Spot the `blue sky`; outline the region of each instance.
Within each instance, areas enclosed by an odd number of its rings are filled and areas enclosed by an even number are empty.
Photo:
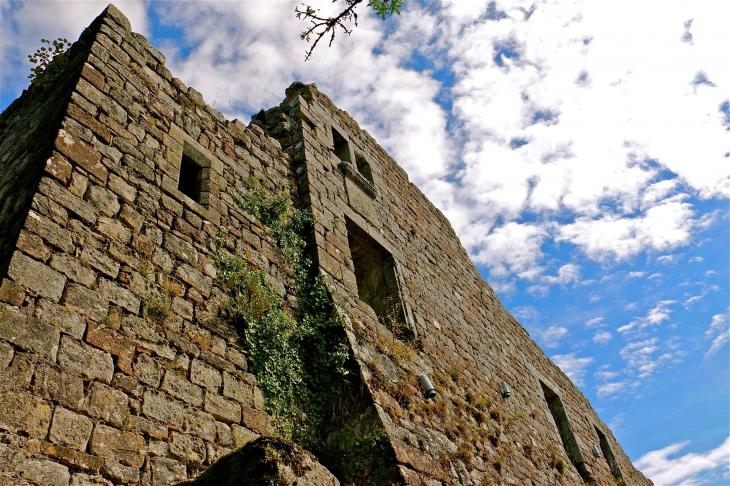
[[[474,1],[448,0],[425,2],[409,1],[401,17],[384,22],[361,12],[361,24],[350,37],[338,37],[332,48],[319,47],[311,61],[304,63],[305,44],[297,37],[303,26],[292,14],[297,1],[202,2],[117,2],[137,30],[150,38],[168,58],[168,68],[229,117],[246,120],[260,109],[277,103],[293,79],[314,83],[361,123],[409,173],[409,177],[447,215],[483,275],[547,354],[575,380],[636,464],[659,485],[727,484],[730,477],[730,339],[728,258],[730,247],[730,66],[727,62],[729,3],[713,1]],[[34,52],[41,38],[75,37],[106,5],[102,1],[24,2],[0,0],[0,108],[6,107],[27,85],[27,54]],[[324,0],[313,5],[326,11],[340,6]]]

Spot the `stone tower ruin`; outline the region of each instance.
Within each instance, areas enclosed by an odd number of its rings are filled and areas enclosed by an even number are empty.
[[[263,437],[287,435],[309,449],[342,484],[464,485],[651,484],[634,466],[584,396],[507,311],[473,265],[449,223],[366,131],[313,85],[292,83],[282,104],[255,115],[249,125],[227,120],[165,67],[165,56],[132,29],[129,20],[111,4],[81,35],[51,77],[35,83],[0,115],[0,398],[0,484],[63,486],[109,484],[170,485],[196,478],[220,458]],[[289,331],[252,341],[253,317],[264,323],[272,315]],[[260,352],[277,341],[302,345],[286,356]],[[338,484],[327,471],[300,484]],[[288,464],[294,476],[307,476],[314,467]],[[283,218],[308,215],[298,224],[282,231]],[[427,399],[421,375],[437,394]],[[240,265],[223,273],[221,261]],[[271,369],[279,365],[304,377]],[[300,389],[307,399],[289,394]]]

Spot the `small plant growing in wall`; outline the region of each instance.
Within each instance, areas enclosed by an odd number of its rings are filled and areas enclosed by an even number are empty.
[[[50,86],[68,64],[67,48],[72,45],[67,39],[61,38],[52,41],[45,39],[41,39],[41,43],[45,44],[33,54],[28,56],[29,62],[34,65],[28,77],[32,84],[44,87]]]

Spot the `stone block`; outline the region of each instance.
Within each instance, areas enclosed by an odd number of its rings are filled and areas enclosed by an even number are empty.
[[[59,406],[54,411],[49,433],[49,438],[50,442],[82,451],[86,450],[86,446],[93,427],[93,422],[87,417],[76,413]]]
[[[135,377],[141,382],[156,388],[160,385],[162,369],[158,361],[143,353],[140,353],[137,358],[134,368]]]
[[[137,190],[123,179],[115,174],[110,174],[108,184],[108,188],[118,195],[122,197],[126,202],[131,204],[135,201],[137,194]],[[109,149],[117,152],[119,159],[116,161],[121,160],[122,155],[112,147],[109,147]],[[120,214],[120,219],[124,213],[124,205]]]
[[[101,162],[101,154],[74,135],[64,129],[60,129],[54,145],[57,150],[71,161],[76,163],[80,166],[99,179],[102,183],[106,183],[108,172]]]
[[[4,474],[0,478],[0,484],[18,486],[32,485],[55,486],[69,486],[70,475],[67,466],[45,459],[28,457],[27,451],[18,448],[12,445],[0,444],[0,469]],[[1,482],[7,478],[12,480],[7,482]]]
[[[36,318],[24,315],[5,305],[0,303],[0,338],[10,342],[22,349],[35,353],[51,361],[55,361],[57,353],[60,334],[56,328],[47,324]]]
[[[260,435],[246,428],[235,424],[231,426],[230,432],[232,443],[234,448],[237,449],[254,440],[260,437]]]
[[[100,216],[97,222],[97,231],[106,237],[124,244],[128,244],[131,239],[131,231],[126,227],[119,220],[110,218],[104,216]]]
[[[89,386],[85,407],[85,411],[91,416],[105,421],[119,427],[123,426],[129,419],[130,414],[127,395],[121,391],[98,382],[92,382]]]
[[[120,205],[115,194],[111,191],[98,185],[92,184],[85,193],[84,198],[86,200],[103,214],[110,217],[116,215],[120,208]]]
[[[252,430],[263,435],[272,435],[275,429],[271,424],[272,420],[271,416],[268,413],[245,406],[242,406],[243,418],[243,425]]]
[[[185,465],[173,459],[165,458],[150,458],[150,464],[152,486],[165,486],[179,483],[187,478],[187,470]]]
[[[86,246],[81,253],[81,260],[86,262],[94,268],[112,278],[116,278],[119,271],[119,264],[101,252],[91,247]]]
[[[36,354],[13,350],[11,346],[6,344],[2,347],[6,350],[3,357],[4,361],[8,360],[9,365],[0,374],[0,392],[27,390],[30,385],[38,358]],[[9,353],[7,348],[10,348]]]
[[[169,233],[165,233],[162,247],[173,255],[186,262],[193,265],[197,264],[199,257],[197,250],[189,243]]]
[[[184,432],[198,436],[210,442],[215,440],[217,431],[215,419],[210,415],[206,413],[198,411],[192,411],[185,414],[184,425]]]
[[[0,302],[6,302],[14,306],[21,306],[25,297],[25,291],[20,285],[13,281],[5,278],[0,285]]]
[[[13,347],[6,343],[0,341],[0,373],[5,372],[13,358],[14,354],[14,350]]]
[[[112,356],[107,352],[100,350],[67,336],[62,336],[58,354],[58,362],[61,367],[67,371],[78,375],[87,380],[97,380],[109,384],[113,376],[114,366]]]
[[[52,444],[48,442],[41,442],[39,448],[40,452],[47,455],[61,463],[74,469],[92,473],[98,473],[101,469],[104,463],[104,459],[99,457],[88,454],[68,447]]]
[[[158,420],[164,423],[169,424],[181,428],[184,422],[185,407],[182,402],[169,397],[166,394],[154,392],[147,390],[143,396],[142,409],[142,413],[148,417]]]
[[[131,430],[136,430],[141,432],[146,435],[154,438],[167,440],[169,434],[166,426],[159,423],[157,421],[148,419],[144,417],[132,415],[130,418],[130,424]]]
[[[119,369],[128,374],[133,374],[132,364],[136,349],[135,343],[123,336],[111,330],[93,325],[89,327],[86,337],[86,341],[90,344],[107,352],[117,357],[116,365]]]
[[[39,236],[54,247],[58,248],[64,252],[70,254],[75,251],[75,246],[72,239],[71,233],[59,227],[56,223],[32,210],[28,212],[28,216],[25,221],[24,226],[29,231]]]
[[[44,168],[44,172],[50,175],[64,184],[67,184],[70,178],[72,170],[72,166],[67,159],[57,152],[54,151],[52,157],[46,160],[46,163]]]
[[[206,454],[206,448],[203,440],[192,435],[172,431],[171,438],[169,445],[169,450],[170,454],[182,462],[192,464],[197,464],[201,465],[205,462]]]
[[[146,441],[140,434],[134,432],[122,431],[98,423],[94,428],[89,444],[89,449],[92,454],[135,468],[141,468],[145,459]]]
[[[114,377],[111,383],[112,386],[120,389],[129,395],[136,397],[141,397],[145,388],[136,380],[122,373],[115,373]]]
[[[134,251],[127,245],[123,245],[116,242],[111,242],[109,248],[109,253],[114,259],[136,270],[140,269],[141,263]]]
[[[49,266],[68,277],[71,281],[76,282],[88,287],[92,286],[96,280],[96,273],[80,261],[70,255],[56,254],[50,259]]]
[[[40,180],[39,191],[57,203],[78,216],[87,223],[94,224],[98,216],[97,210],[85,201],[77,197],[67,189],[54,180],[44,177]]]
[[[144,217],[132,208],[130,205],[124,204],[119,215],[120,220],[127,224],[136,234],[140,231],[144,221]]]
[[[228,423],[241,423],[241,405],[225,398],[210,391],[206,391],[204,399],[204,411],[210,414],[218,420]]]
[[[16,242],[16,248],[17,248],[35,259],[45,263],[51,255],[51,250],[47,247],[45,245],[40,237],[26,230],[21,230],[21,231]]]
[[[80,315],[57,304],[51,302],[45,299],[40,299],[36,302],[35,313],[36,317],[56,327],[62,332],[66,333],[78,339],[82,339],[86,328],[86,321]]]
[[[251,407],[253,407],[253,387],[250,385],[236,378],[232,375],[228,373],[223,373],[223,394],[225,397],[233,399],[244,405]]]
[[[192,382],[205,388],[212,391],[217,391],[220,387],[222,382],[221,375],[219,371],[198,359],[194,359],[191,364],[190,373],[190,378]]]
[[[208,276],[202,274],[189,265],[185,264],[181,264],[175,271],[175,275],[183,281],[197,289],[203,296],[208,297],[212,290],[212,279]]]
[[[76,473],[72,475],[69,486],[115,486],[111,482],[99,476],[92,476],[87,474],[81,473]]]
[[[229,346],[226,350],[226,353],[225,357],[229,362],[233,363],[236,367],[245,372],[248,371],[248,363],[245,354]]]
[[[130,466],[126,466],[107,459],[102,469],[102,474],[118,484],[127,484],[138,483],[140,479],[139,469]]]
[[[8,392],[0,394],[0,426],[5,429],[19,431],[27,433],[30,437],[43,439],[46,436],[50,423],[53,405],[52,404],[26,392]]]
[[[73,374],[67,373],[53,366],[46,364],[42,364],[36,368],[34,376],[32,389],[33,393],[39,396],[49,397],[52,400],[66,407],[76,410],[80,410],[84,401],[84,386],[83,381],[80,377]]]
[[[101,278],[99,284],[99,291],[105,300],[113,303],[127,310],[133,314],[138,314],[140,309],[141,299],[137,296],[128,290],[111,281]]]
[[[109,307],[108,302],[103,299],[99,292],[74,283],[69,283],[66,288],[61,303],[82,315],[87,316],[97,322],[102,322],[107,315]]]
[[[8,276],[17,283],[54,302],[58,302],[62,295],[66,279],[62,274],[31,258],[25,255],[19,251],[15,251],[10,262],[7,272]]]
[[[167,371],[165,374],[161,389],[174,397],[178,398],[196,407],[198,407],[203,404],[203,392],[201,388],[191,383],[183,376],[178,375],[175,371]]]

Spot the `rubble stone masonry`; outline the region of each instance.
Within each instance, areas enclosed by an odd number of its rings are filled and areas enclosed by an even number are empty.
[[[262,435],[275,435],[262,393],[237,330],[220,313],[227,297],[216,277],[215,256],[221,226],[229,234],[226,251],[240,254],[264,273],[286,302],[296,298],[274,241],[258,220],[238,208],[233,198],[242,181],[253,176],[275,191],[292,190],[299,208],[313,212],[317,221],[310,239],[314,256],[346,323],[351,357],[368,392],[366,402],[350,422],[388,432],[390,483],[434,485],[652,484],[633,465],[583,395],[544,354],[481,278],[448,222],[368,133],[313,86],[294,82],[281,105],[256,115],[248,126],[228,120],[165,68],[165,57],[132,28],[127,18],[111,4],[85,31],[69,52],[70,64],[50,89],[33,86],[0,115],[0,382],[0,484],[27,485],[174,484],[196,477],[217,459]],[[417,375],[427,374],[438,393],[434,399],[424,399]],[[511,390],[506,398],[500,382]]]

